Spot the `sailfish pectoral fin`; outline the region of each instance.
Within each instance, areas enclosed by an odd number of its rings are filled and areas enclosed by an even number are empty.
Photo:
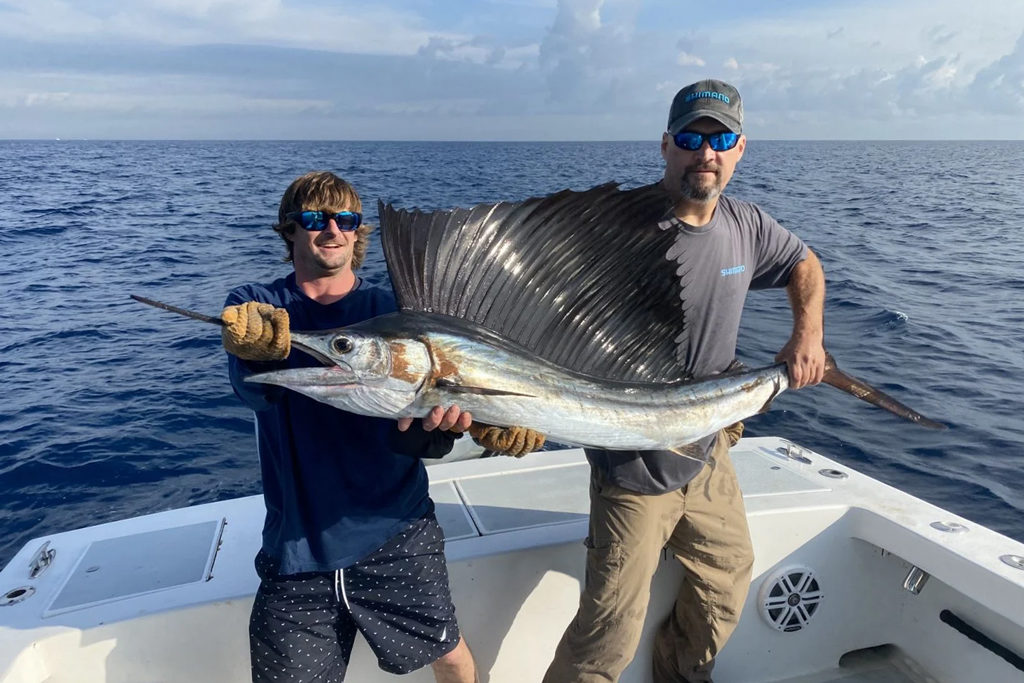
[[[466,394],[490,396],[517,396],[535,398],[534,395],[504,390],[484,387],[464,385],[449,379],[441,379],[436,382],[435,386],[445,389],[447,392],[455,394]]]
[[[823,381],[860,399],[884,409],[907,420],[932,429],[946,429],[947,425],[930,419],[924,416],[883,392],[862,381],[843,372],[836,365],[833,356],[826,354],[826,367]]]

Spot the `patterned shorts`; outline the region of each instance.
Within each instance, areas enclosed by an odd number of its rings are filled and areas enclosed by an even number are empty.
[[[408,673],[433,662],[454,649],[461,639],[449,590],[442,531],[432,513],[389,540],[384,546],[354,565],[337,571],[282,575],[276,573],[276,562],[261,551],[254,560],[261,582],[255,598],[249,625],[253,683],[343,681],[357,629],[365,637],[383,670],[397,674]]]

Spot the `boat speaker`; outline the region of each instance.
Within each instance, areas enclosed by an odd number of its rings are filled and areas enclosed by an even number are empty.
[[[762,616],[770,626],[779,631],[788,633],[803,630],[818,610],[823,599],[823,593],[819,582],[811,569],[803,566],[796,566],[779,570],[769,576],[763,583],[759,592],[759,603]]]

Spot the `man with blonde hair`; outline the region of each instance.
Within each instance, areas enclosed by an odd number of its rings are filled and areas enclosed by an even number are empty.
[[[383,670],[400,675],[430,665],[441,683],[470,683],[477,680],[474,660],[460,632],[448,585],[443,533],[435,517],[422,458],[438,458],[449,452],[456,435],[471,426],[471,416],[455,407],[437,407],[422,420],[423,429],[408,429],[412,420],[395,421],[350,414],[281,387],[244,382],[246,375],[273,369],[316,366],[319,362],[302,352],[291,353],[289,329],[320,330],[349,325],[397,309],[391,289],[370,286],[356,274],[364,258],[371,228],[362,221],[360,198],[350,184],[329,172],[313,172],[296,179],[283,194],[275,229],[285,242],[293,273],[271,283],[240,286],[227,295],[222,342],[229,353],[229,375],[236,394],[254,411],[266,511],[262,547],[254,561],[261,580],[249,622],[252,681],[330,682],[343,681],[357,630],[363,634]]]

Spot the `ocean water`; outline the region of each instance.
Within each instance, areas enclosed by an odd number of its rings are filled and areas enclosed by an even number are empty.
[[[130,292],[216,315],[230,287],[284,275],[283,245],[271,229],[281,192],[294,177],[313,169],[329,169],[354,182],[374,223],[378,198],[408,207],[437,208],[519,198],[616,180],[630,187],[651,182],[662,173],[657,142],[587,143],[159,142],[0,141],[0,378],[0,566],[32,537],[151,512],[260,492],[251,416],[232,395],[216,328],[134,303]],[[1024,273],[1024,142],[781,142],[753,140],[729,188],[730,195],[757,202],[816,249],[827,272],[826,344],[843,367],[950,427],[941,433],[908,424],[826,386],[783,394],[768,414],[748,420],[748,435],[781,435],[1019,540],[1024,540],[1024,422],[1020,389],[1024,381]],[[750,365],[768,364],[789,335],[790,319],[784,291],[756,292],[747,299],[739,353]],[[381,252],[375,242],[362,274],[375,283],[387,278]]]

